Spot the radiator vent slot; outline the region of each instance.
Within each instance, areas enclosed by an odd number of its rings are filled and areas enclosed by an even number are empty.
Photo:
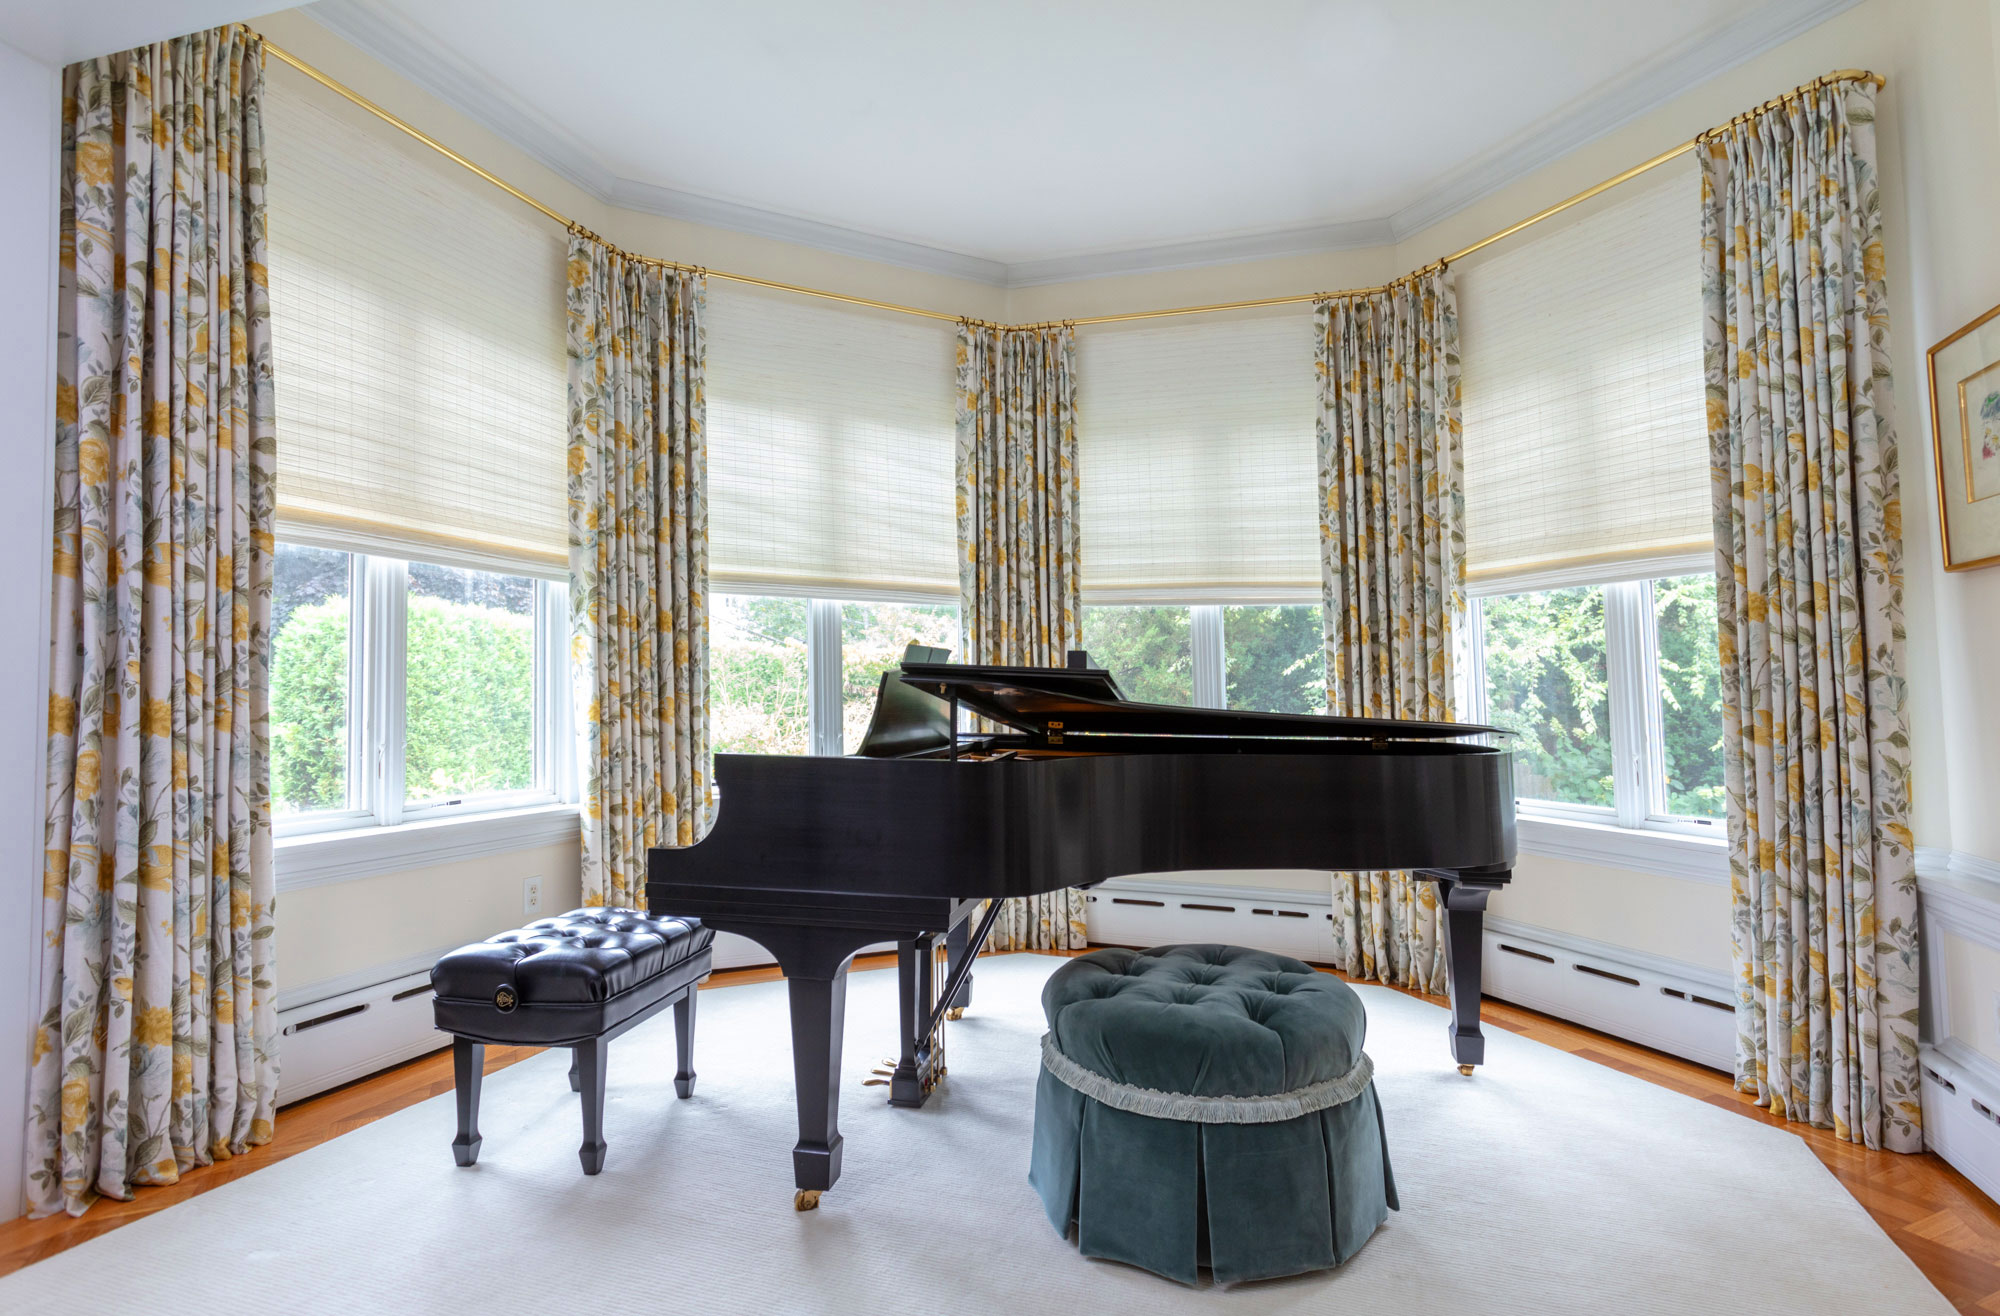
[[[1235,906],[1183,902],[1180,907],[1183,909],[1199,911],[1231,913],[1235,912]]]
[[[1112,903],[1119,905],[1139,906],[1159,908],[1165,908],[1165,901],[1117,897],[1113,897]]]
[[[393,995],[390,999],[392,1003],[399,1002],[418,995],[431,993],[432,987],[427,983],[406,989]]]
[[[1698,995],[1690,995],[1689,998],[1693,1003],[1715,1009],[1734,1013],[1735,1009],[1733,1005],[1718,1001]]]
[[[1543,954],[1504,943],[1498,943],[1499,949],[1510,954],[1548,964],[1553,964],[1557,961],[1551,956]]]
[[[1305,918],[1309,915],[1304,911],[1283,909],[1276,911],[1280,917],[1297,918]]]
[[[286,1035],[295,1034],[364,1012],[370,1007],[365,1002],[296,1023],[284,1030]]]
[[[1933,1069],[1925,1067],[1923,1073],[1932,1081],[1949,1093],[1956,1094],[1955,1085],[1950,1081]]]
[[[1606,970],[1580,963],[1571,966],[1578,972],[1621,983],[1634,988],[1641,986],[1640,982],[1636,979]]]
[[[1252,912],[1254,915],[1269,916],[1275,916],[1275,911],[1271,909],[1253,908]]]

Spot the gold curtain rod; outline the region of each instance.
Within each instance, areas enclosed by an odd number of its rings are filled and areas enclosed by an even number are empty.
[[[263,48],[284,63],[533,208],[572,233],[588,237],[632,262],[800,295],[908,315],[1004,331],[1024,331],[1125,322],[1372,296],[1424,277],[1692,151],[1710,137],[1796,101],[1832,84],[1866,79],[1880,89],[1887,80],[1871,71],[1853,69],[1831,72],[1765,102],[1685,142],[1410,273],[1373,287],[1298,294],[1012,325],[692,265],[628,252],[488,171],[455,150],[265,38]]]

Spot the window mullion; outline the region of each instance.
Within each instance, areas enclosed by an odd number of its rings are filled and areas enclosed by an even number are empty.
[[[363,788],[365,805],[380,825],[395,825],[402,820],[404,791],[405,661],[408,565],[401,559],[369,556],[358,559],[357,577],[360,584],[362,723],[364,730]]]
[[[1623,582],[1604,586],[1607,670],[1616,822],[1625,827],[1642,827],[1651,808],[1651,787],[1647,766],[1650,754],[1646,697],[1650,688],[1644,665],[1651,648],[1647,634],[1649,590],[1645,582]]]
[[[1475,597],[1468,600],[1464,614],[1462,660],[1458,677],[1459,698],[1459,720],[1479,724],[1487,724],[1489,719],[1489,694],[1486,674],[1484,620],[1481,600]]]
[[[568,634],[568,584],[543,580],[536,583],[536,636],[535,659],[536,703],[535,786],[553,794],[558,801],[566,803],[577,801],[579,758],[571,693]]]
[[[808,601],[807,634],[808,662],[808,710],[811,752],[817,755],[838,756],[845,752],[842,719],[842,608],[838,601],[813,598]]]
[[[1190,607],[1191,668],[1193,702],[1196,707],[1221,708],[1226,706],[1225,656],[1222,609],[1221,605],[1199,605]]]

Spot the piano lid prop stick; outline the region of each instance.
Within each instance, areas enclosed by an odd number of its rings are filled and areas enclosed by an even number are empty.
[[[1003,906],[1003,900],[994,898],[967,944],[965,955],[938,998],[945,1003],[957,998],[960,987],[971,972],[971,967],[982,950],[990,932]],[[935,1009],[926,1023],[923,1034],[927,1038],[940,1027],[945,1015],[944,1009]]]

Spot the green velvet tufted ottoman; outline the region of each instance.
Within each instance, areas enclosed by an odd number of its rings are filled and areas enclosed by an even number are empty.
[[[1056,1230],[1066,1238],[1074,1224],[1082,1254],[1125,1262],[1189,1285],[1206,1263],[1219,1283],[1285,1276],[1339,1265],[1359,1250],[1397,1201],[1370,1063],[1362,1049],[1366,1021],[1361,999],[1347,984],[1287,957],[1230,945],[1098,950],[1065,963],[1049,980],[1041,997],[1048,1024],[1038,1088],[1030,1178]]]

